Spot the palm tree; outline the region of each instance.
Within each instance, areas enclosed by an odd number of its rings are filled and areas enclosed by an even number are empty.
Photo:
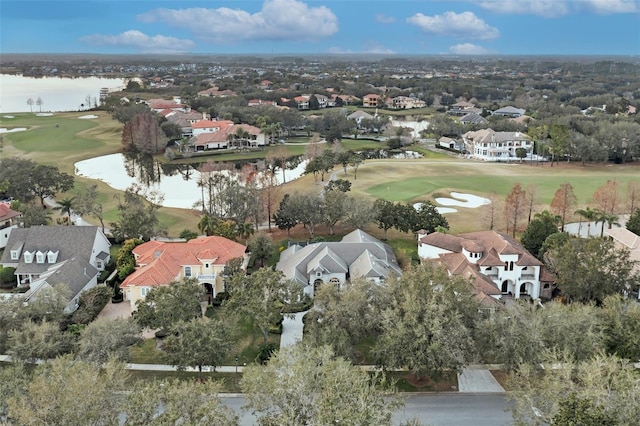
[[[591,209],[589,206],[584,209],[577,209],[574,213],[585,219],[588,223],[588,233],[587,237],[590,238],[590,232],[591,222],[596,222],[599,218],[601,213],[596,209]],[[580,228],[578,232],[580,234]]]
[[[32,108],[34,103],[34,100],[31,98],[30,97],[27,101],[28,106],[29,105],[31,113],[32,112],[33,112]]]
[[[213,235],[218,224],[218,219],[210,215],[206,214],[203,215],[198,224],[198,230],[202,233],[208,236]]]
[[[60,210],[63,215],[65,215],[66,213],[67,221],[67,225],[71,225],[71,218],[72,208],[74,205],[75,196],[70,198],[66,198],[58,202],[58,206],[53,209],[58,210]]]
[[[237,226],[237,232],[240,237],[244,239],[246,244],[249,237],[254,234],[255,230],[253,224],[251,223],[246,222],[244,223],[238,223]]]
[[[601,237],[603,237],[604,231],[604,223],[606,222],[608,226],[608,229],[611,229],[613,225],[619,226],[620,225],[618,221],[620,217],[616,215],[611,213],[603,213],[602,216],[603,225],[601,231]]]
[[[42,112],[42,106],[44,102],[43,101],[41,97],[38,97],[36,101],[36,103],[39,107],[39,111]]]

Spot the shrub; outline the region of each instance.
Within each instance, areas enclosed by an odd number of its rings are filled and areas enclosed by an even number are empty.
[[[270,342],[266,342],[268,343],[263,343],[259,345],[259,352],[255,360],[261,364],[266,364],[274,353],[280,348],[276,343]]]
[[[0,266],[0,286],[3,288],[10,288],[16,285],[16,277],[14,274],[16,269],[12,267],[4,267]]]
[[[83,292],[80,296],[78,303],[78,308],[74,313],[72,318],[74,323],[81,324],[87,324],[93,321],[110,300],[112,295],[112,289],[109,287],[100,285]]]

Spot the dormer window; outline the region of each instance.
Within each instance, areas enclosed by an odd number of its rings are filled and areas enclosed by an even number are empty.
[[[50,263],[54,263],[57,261],[57,257],[59,252],[57,250],[56,252],[48,251],[47,254],[47,262]]]
[[[24,254],[24,262],[27,263],[32,263],[33,261],[33,253],[29,252],[30,251],[25,251]]]
[[[11,260],[18,260],[19,258],[19,251],[17,250],[11,250],[10,254],[11,258]]]
[[[37,252],[36,253],[36,262],[40,264],[45,263],[45,255],[43,252],[39,251]]]

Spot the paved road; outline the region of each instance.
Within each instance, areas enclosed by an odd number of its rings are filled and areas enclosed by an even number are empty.
[[[478,394],[474,395],[452,393],[454,394],[441,394],[415,395],[406,397],[404,407],[394,415],[393,424],[397,425],[403,422],[416,417],[425,425],[436,426],[498,426],[513,425],[510,412],[505,411],[509,406],[503,395],[491,394]],[[244,397],[226,397],[222,399],[223,403],[236,411],[240,417],[240,426],[252,426],[256,424],[256,418],[250,413],[242,411],[242,406],[245,402]]]

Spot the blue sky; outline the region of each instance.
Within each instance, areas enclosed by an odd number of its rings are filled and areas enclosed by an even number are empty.
[[[263,0],[259,1],[225,0],[192,1],[174,0],[0,0],[0,53],[184,53],[244,54],[331,53],[419,54],[578,55],[640,55],[640,0],[303,0]]]

